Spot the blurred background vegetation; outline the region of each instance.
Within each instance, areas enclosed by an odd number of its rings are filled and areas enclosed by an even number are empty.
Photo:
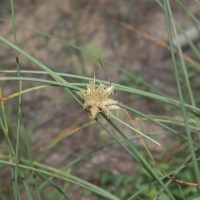
[[[79,87],[85,88],[88,78],[93,79],[93,77],[114,85],[115,83],[126,87],[135,92],[120,91],[120,85],[113,97],[133,110],[128,118],[123,109],[115,114],[128,124],[130,116],[138,130],[159,142],[161,147],[147,140],[148,147],[156,161],[152,160],[142,144],[138,134],[120,124],[116,123],[126,136],[131,140],[135,147],[152,167],[172,194],[168,195],[147,170],[143,168],[137,157],[133,159],[120,145],[115,142],[99,124],[91,120],[88,113],[76,102],[74,98],[65,92],[62,87],[47,87],[1,102],[0,159],[0,199],[71,199],[75,200],[126,199],[158,199],[162,200],[175,199],[199,199],[199,191],[196,185],[198,181],[198,169],[194,167],[194,161],[189,150],[192,144],[195,148],[195,162],[199,164],[199,138],[200,128],[199,124],[200,86],[199,72],[200,68],[199,57],[200,39],[199,35],[200,27],[200,2],[196,0],[157,1],[153,0],[103,0],[99,1],[89,0],[42,0],[22,0],[14,1],[2,0],[0,8],[0,35],[20,47],[25,52],[38,60],[54,72],[61,73],[66,80],[73,83],[84,84]],[[16,92],[42,85],[37,81],[31,81],[30,77],[45,80],[51,80],[48,74],[40,69],[36,63],[26,58],[13,48],[1,40],[0,63],[0,83],[2,96],[6,97]],[[12,167],[8,165],[7,161],[16,162],[40,169],[41,166],[48,172],[52,170],[56,175],[56,169],[64,174],[73,175],[79,178],[78,185],[63,179],[39,172],[17,168],[12,172]],[[184,101],[190,106],[186,106],[188,126],[182,115],[184,107],[172,106],[167,99],[180,101],[180,89],[176,89],[179,80]],[[179,79],[174,75],[172,56],[174,51],[169,49],[169,41],[174,42],[176,59],[177,71]],[[92,186],[82,187],[80,180],[85,180],[104,190],[97,193],[91,190]],[[159,169],[156,164],[160,165],[161,169],[170,175],[189,183],[181,184],[168,178]],[[173,30],[166,26],[166,16],[171,22],[171,28],[174,22],[178,32],[177,37]],[[16,81],[18,63],[20,68],[20,75],[29,81]],[[12,161],[9,146],[19,151]],[[173,18],[166,14],[168,4],[173,14]],[[186,131],[189,126],[192,140],[188,139]],[[115,197],[104,196],[103,191],[111,193]],[[104,119],[103,126],[110,127],[108,121]],[[177,38],[185,38],[179,41],[177,46]],[[173,39],[168,38],[171,31]],[[159,123],[163,124],[169,128],[163,127]],[[16,184],[16,174],[19,179]],[[24,108],[19,109],[22,103]],[[114,132],[115,128],[109,127]],[[100,114],[98,118],[104,118]],[[18,58],[16,63],[16,54]]]

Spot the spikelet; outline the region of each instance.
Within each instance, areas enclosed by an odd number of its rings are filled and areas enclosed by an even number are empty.
[[[110,114],[112,109],[120,109],[119,105],[118,107],[118,102],[109,97],[112,93],[113,95],[113,88],[112,86],[108,87],[107,88],[104,84],[96,85],[94,81],[91,81],[87,86],[87,90],[82,90],[80,96],[81,94],[82,100],[83,98],[85,102],[84,105],[84,109],[85,109],[90,112],[92,120],[96,118],[98,113],[101,112],[107,115],[109,115]]]

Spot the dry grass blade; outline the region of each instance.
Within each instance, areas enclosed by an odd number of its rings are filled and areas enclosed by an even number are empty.
[[[169,176],[167,173],[162,170],[159,164],[158,164],[153,156],[150,151],[141,135],[140,134],[140,138],[142,146],[143,146],[151,159],[155,164],[158,169],[164,176],[173,181],[177,183],[178,183],[191,186],[196,186],[194,187],[198,186],[198,183],[185,181],[178,179],[174,178],[173,176]]]
[[[153,36],[148,33],[148,34],[137,28],[132,25],[125,22],[119,20],[115,18],[111,18],[111,21],[115,24],[119,25],[127,30],[137,34],[138,35],[149,41],[153,42],[153,43],[170,51],[170,48],[167,42],[163,41],[163,40]],[[192,65],[197,69],[200,70],[200,64],[196,61],[190,57],[184,54],[183,55],[184,60],[191,64]],[[179,55],[179,53],[177,49],[175,48],[173,48],[175,54]]]

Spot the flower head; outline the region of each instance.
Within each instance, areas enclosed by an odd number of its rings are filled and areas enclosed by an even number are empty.
[[[104,84],[96,85],[94,81],[91,81],[87,86],[87,90],[85,90],[81,91],[81,96],[85,101],[84,105],[84,109],[85,109],[90,112],[92,120],[93,119],[95,119],[98,113],[101,112],[107,115],[111,114],[110,110],[115,109],[119,109],[121,108],[117,105],[118,103],[118,102],[109,97],[112,93],[113,95],[113,88],[112,86],[108,87],[107,88]]]

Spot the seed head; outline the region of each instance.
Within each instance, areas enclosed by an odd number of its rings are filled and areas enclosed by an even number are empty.
[[[112,94],[113,94],[113,86],[107,87],[104,84],[100,83],[100,85],[96,85],[94,81],[91,81],[87,86],[87,90],[85,90],[81,91],[81,96],[85,101],[84,105],[84,109],[85,109],[90,112],[92,120],[93,119],[95,119],[98,113],[101,112],[107,115],[109,115],[110,114],[112,109],[119,109],[121,108],[117,105],[118,103],[118,102],[108,97]]]

